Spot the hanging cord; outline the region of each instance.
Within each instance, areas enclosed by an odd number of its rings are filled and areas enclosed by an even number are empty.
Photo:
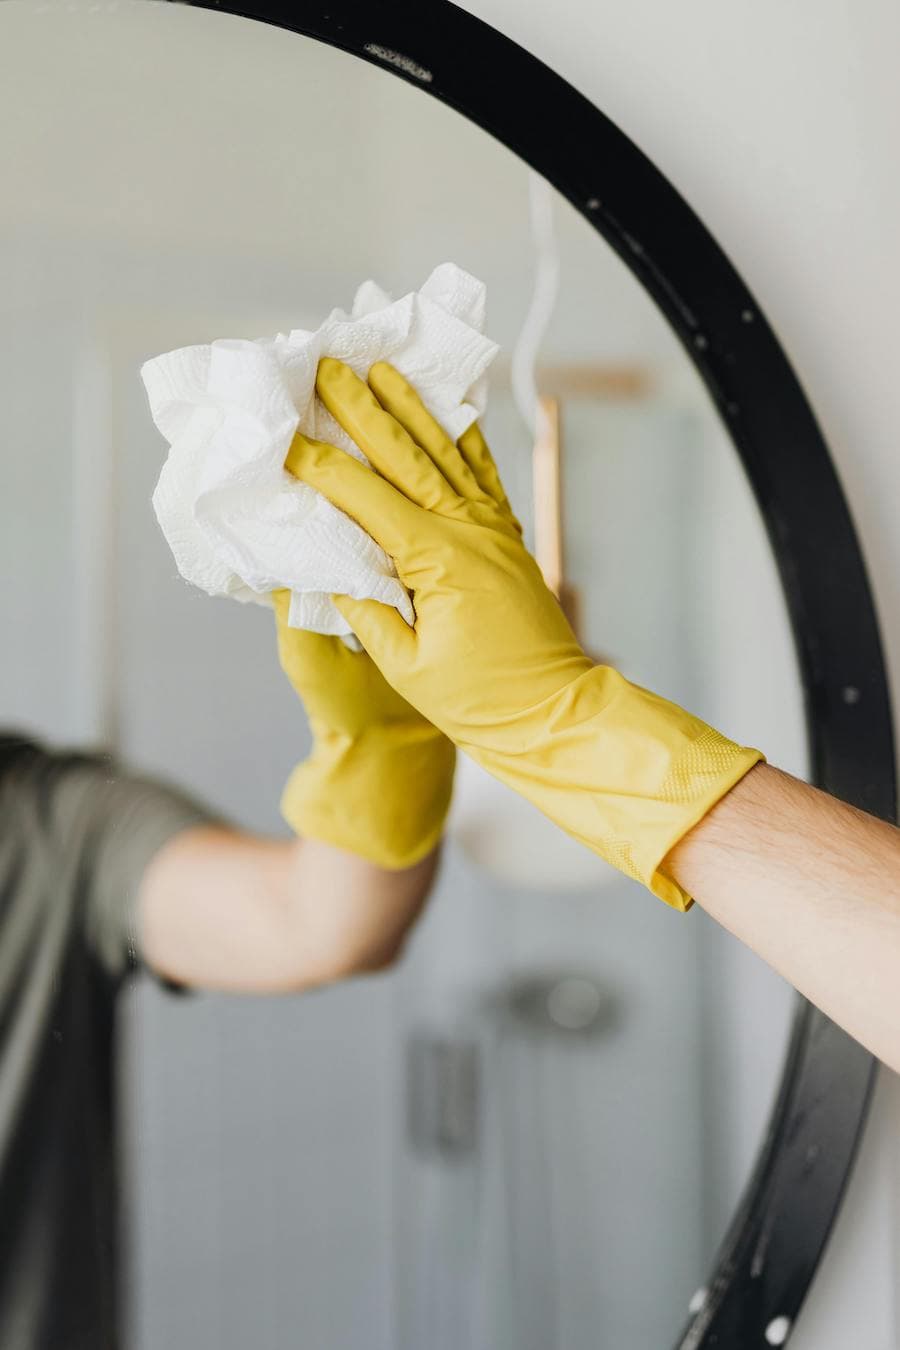
[[[534,254],[534,277],[531,301],[512,353],[511,378],[513,397],[518,412],[534,438],[542,428],[537,425],[540,412],[537,382],[537,364],[541,346],[554,311],[559,291],[560,257],[555,225],[553,190],[544,178],[529,169],[528,180],[529,218]]]

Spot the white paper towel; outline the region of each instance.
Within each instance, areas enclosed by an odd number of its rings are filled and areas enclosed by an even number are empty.
[[[285,458],[296,430],[365,459],[315,396],[316,369],[321,356],[338,357],[364,379],[373,363],[387,359],[412,382],[428,408],[454,440],[485,410],[485,373],[498,349],[483,333],[486,295],[484,284],[449,262],[436,268],[421,289],[395,302],[371,280],[359,288],[350,315],[337,308],[315,332],[299,329],[264,340],[226,340],[180,349],[146,362],[141,371],[154,421],[171,446],[153,497],[157,517],[183,577],[210,594],[267,604],[273,588],[291,590],[290,625],[330,634],[348,634],[350,629],[329,598],[333,592],[390,603],[411,623],[413,607],[388,555],[353,521],[284,469]]]

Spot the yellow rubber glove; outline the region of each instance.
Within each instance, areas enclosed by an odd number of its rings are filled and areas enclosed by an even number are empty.
[[[439,842],[450,801],[455,759],[454,745],[394,691],[365,652],[353,652],[339,639],[288,627],[289,592],[274,592],[280,662],[305,707],[313,734],[313,753],[292,772],[280,802],[284,817],[297,834],[330,843],[387,868],[407,868],[428,855]]]
[[[411,629],[395,610],[373,601],[334,599],[389,682],[473,759],[527,798],[564,829],[677,909],[686,909],[692,901],[660,867],[668,852],[760,758],[760,752],[738,746],[678,707],[634,685],[609,667],[593,665],[581,647],[512,520],[493,461],[476,426],[454,447],[401,376],[382,362],[371,369],[368,387],[343,364],[328,358],[319,364],[318,396],[371,462],[377,473],[333,446],[296,437],[288,457],[291,469],[360,523],[395,560],[400,577],[413,595],[417,622]]]

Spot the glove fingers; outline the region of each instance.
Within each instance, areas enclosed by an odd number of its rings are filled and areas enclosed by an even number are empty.
[[[415,647],[415,633],[395,609],[372,599],[357,599],[342,595],[333,595],[332,599],[336,607],[350,625],[366,651],[384,674],[384,666],[392,667],[410,661]]]
[[[477,477],[443,429],[428,411],[417,393],[401,374],[387,362],[378,362],[370,369],[368,382],[380,405],[406,430],[409,435],[428,455],[458,495],[467,499],[485,501],[486,497]]]
[[[375,472],[338,448],[323,442],[314,441],[297,432],[285,461],[285,468],[299,479],[320,491],[330,502],[356,521],[402,567],[407,541],[415,537],[417,520],[421,520],[418,509],[409,499]]]
[[[382,477],[417,505],[436,512],[446,512],[458,504],[458,496],[423,449],[382,407],[370,389],[347,365],[332,358],[323,358],[319,364],[316,385],[317,394],[325,406]]]
[[[494,460],[480,427],[477,422],[471,425],[457,443],[459,451],[485,494],[491,498],[505,513],[521,535],[522,531],[521,526],[514,514],[507,497]]]

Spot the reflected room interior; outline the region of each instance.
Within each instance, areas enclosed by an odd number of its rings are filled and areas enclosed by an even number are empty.
[[[369,276],[400,297],[449,259],[487,283],[489,335],[499,343],[484,428],[530,544],[571,603],[586,648],[802,776],[807,766],[801,692],[774,562],[740,462],[690,361],[639,283],[573,209],[485,132],[386,72],[297,35],[221,14],[146,3],[99,6],[0,5],[0,153],[5,167],[0,306],[15,343],[0,365],[4,442],[2,516],[4,661],[0,665],[2,719],[57,744],[108,745],[131,766],[180,784],[241,825],[278,834],[280,787],[310,741],[301,710],[279,671],[270,613],[205,596],[180,580],[149,503],[167,449],[151,421],[138,371],[146,358],[179,346],[316,326]],[[704,1278],[757,1152],[781,1067],[791,1008],[790,989],[698,911],[680,917],[575,845],[475,769],[461,768],[438,887],[397,968],[307,997],[174,996],[147,977],[135,982],[122,1009],[121,1103],[128,1346],[232,1350],[249,1344],[378,1350],[537,1350],[669,1344]],[[768,635],[766,650],[742,640],[749,626]]]

